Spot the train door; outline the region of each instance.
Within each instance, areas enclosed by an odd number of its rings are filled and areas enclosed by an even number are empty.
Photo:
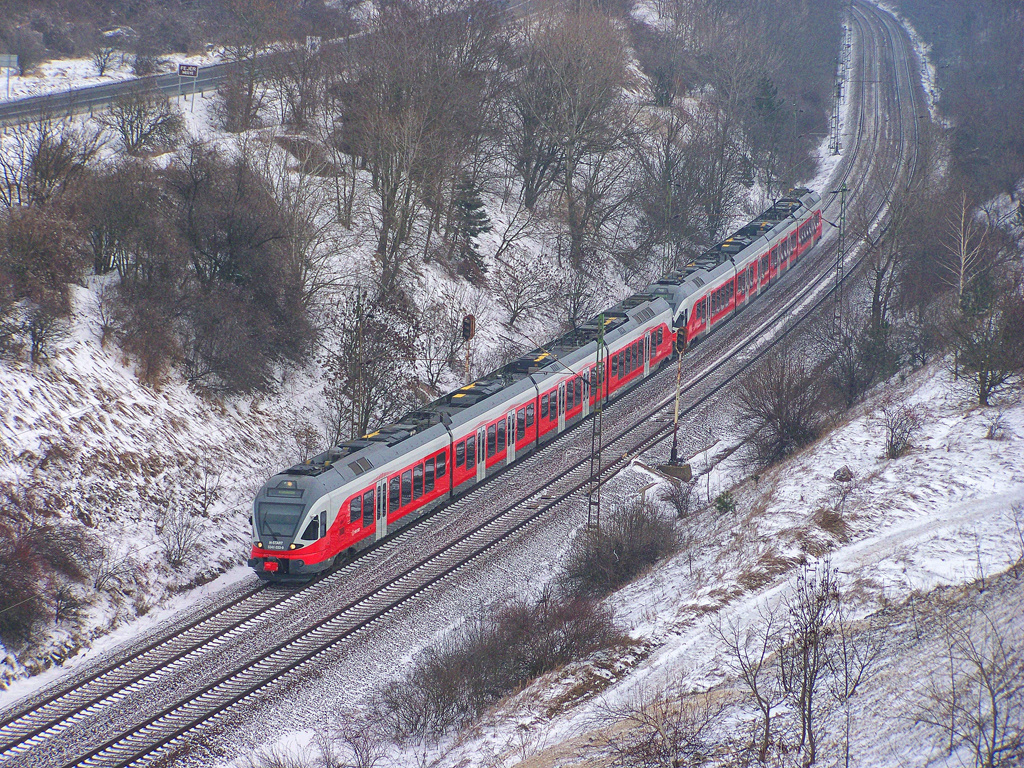
[[[378,541],[386,536],[387,532],[388,498],[387,478],[383,478],[377,482],[375,499],[376,503],[376,531],[375,540]]]
[[[649,331],[645,334],[644,347],[644,375],[645,377],[649,376],[650,372],[651,349],[652,349],[651,343],[652,341],[651,334]]]
[[[590,412],[590,407],[591,383],[596,377],[595,368],[591,367],[581,374],[582,380],[582,405],[581,418],[586,418]]]
[[[506,438],[507,442],[506,457],[507,464],[515,460],[516,443],[517,439],[516,430],[516,412],[513,408],[506,416]]]
[[[565,428],[565,420],[566,388],[566,382],[562,381],[558,386],[557,407],[557,415],[558,419],[557,426],[557,430],[560,434]]]
[[[486,452],[485,454],[486,427],[481,427],[477,430],[476,439],[476,457],[477,461],[476,470],[476,477],[477,481],[482,481],[486,476]]]

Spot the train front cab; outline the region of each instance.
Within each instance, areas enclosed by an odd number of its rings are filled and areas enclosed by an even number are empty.
[[[315,477],[279,476],[271,478],[254,500],[251,522],[254,539],[248,563],[262,580],[282,581],[291,580],[307,580],[331,566],[334,555],[332,544],[337,534],[338,519],[330,520],[331,503],[329,495]]]

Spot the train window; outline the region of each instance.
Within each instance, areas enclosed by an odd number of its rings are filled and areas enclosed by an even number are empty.
[[[466,440],[466,460],[465,465],[467,469],[473,469],[476,464],[476,440],[475,436]]]
[[[495,454],[496,444],[496,429],[494,424],[487,427],[487,443],[486,456],[489,458]]]
[[[413,481],[412,476],[412,470],[403,471],[401,478],[402,492],[402,506],[409,504],[412,500]]]
[[[639,366],[640,357],[639,342],[635,342],[631,347],[632,360],[632,364],[631,369],[636,370]]]
[[[374,490],[372,489],[367,491],[363,495],[363,527],[367,527],[373,524],[374,518]]]
[[[355,523],[360,519],[362,514],[361,507],[361,496],[354,496],[350,502],[350,523]]]
[[[464,466],[466,453],[466,441],[461,441],[457,443],[455,448],[456,466]]]
[[[593,395],[597,392],[598,383],[597,385],[598,368],[596,366],[590,369],[590,373],[588,399],[592,399]]]
[[[527,412],[527,408],[521,408],[517,410],[516,418],[517,430],[516,441],[522,440],[525,436]]]
[[[413,500],[420,498],[423,494],[424,469],[422,464],[417,464],[413,469]]]
[[[664,328],[659,327],[656,332],[656,344],[659,348],[663,343],[663,338]]]
[[[613,378],[618,378],[618,354],[614,354],[611,359],[611,374]]]
[[[433,457],[426,460],[424,467],[425,471],[424,476],[424,489],[426,493],[433,492],[435,485],[435,461]]]
[[[446,451],[438,454],[436,458],[436,476],[439,480],[446,475]]]
[[[401,504],[400,489],[400,477],[397,475],[390,479],[389,484],[389,506],[391,511],[395,511],[398,510]]]
[[[526,409],[526,426],[528,427],[533,425],[534,423],[535,407],[533,403],[530,403]]]
[[[319,537],[319,517],[314,517],[309,523],[302,535],[301,539],[308,541],[316,541]]]
[[[506,446],[506,421],[504,418],[496,424],[496,450],[499,452],[505,450]]]
[[[541,419],[548,419],[549,405],[549,394],[544,394],[541,398]]]
[[[576,401],[578,404],[582,402],[583,394],[583,377],[579,375],[576,379],[575,389],[576,397]]]
[[[570,379],[567,383],[566,394],[567,392],[566,399],[567,399],[566,406],[566,411],[571,410],[574,406],[574,388],[573,384],[576,379]]]

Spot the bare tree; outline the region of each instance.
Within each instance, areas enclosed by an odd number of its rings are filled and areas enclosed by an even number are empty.
[[[591,318],[602,309],[606,302],[597,292],[593,275],[569,265],[562,273],[562,277],[555,289],[552,297],[560,312],[563,329],[567,331],[574,330]]]
[[[982,611],[969,622],[951,623],[946,632],[948,666],[943,677],[933,676],[931,687],[921,702],[918,720],[939,728],[947,735],[949,753],[965,748],[975,768],[994,768],[1012,764],[1024,750],[1024,698],[1020,686],[1019,670],[1024,660],[1021,649],[1010,633]]]
[[[301,41],[282,46],[281,55],[277,56],[270,74],[274,82],[281,107],[281,123],[303,129],[308,125],[317,110],[323,84],[322,63],[319,47],[310,41]]]
[[[370,296],[361,290],[341,292],[324,312],[330,318],[337,335],[335,344],[325,354],[324,363],[327,379],[324,395],[323,416],[328,444],[336,444],[346,437],[355,437],[368,433],[372,428],[389,422],[402,414],[415,402],[409,383],[413,378],[415,351],[412,325],[399,307],[387,306],[382,298]]]
[[[755,461],[763,465],[774,463],[806,445],[817,437],[821,428],[823,407],[820,380],[792,351],[777,351],[769,354],[742,382],[739,393],[739,416],[749,438]]]
[[[989,266],[991,230],[986,221],[978,220],[975,207],[969,200],[966,190],[962,190],[958,198],[950,208],[945,227],[947,232],[945,246],[950,258],[946,266],[948,282],[955,292],[958,304],[962,301],[969,284],[979,273]]]
[[[441,384],[445,373],[459,367],[459,352],[465,345],[461,334],[463,318],[468,314],[468,298],[465,290],[455,286],[448,286],[434,292],[426,298],[425,306],[414,325],[416,340],[417,362],[422,366],[427,387],[436,392]]]
[[[490,286],[497,302],[507,313],[506,326],[512,330],[522,320],[527,319],[549,308],[559,282],[546,262],[540,258],[531,258],[524,252],[513,251],[508,259],[499,259],[497,268],[492,272],[489,280]]]
[[[324,164],[311,159],[294,167],[289,166],[286,154],[276,149],[272,142],[247,138],[239,145],[239,152],[249,158],[253,167],[273,194],[278,214],[285,225],[283,242],[287,253],[286,262],[294,266],[303,289],[303,305],[313,307],[347,284],[347,278],[340,276],[331,263],[340,248],[330,220],[331,204],[329,184],[323,180]]]
[[[99,133],[76,128],[70,119],[57,120],[45,114],[32,121],[12,127],[0,158],[0,206],[7,208],[29,205],[43,205],[60,198],[80,180],[94,160],[102,144]]]
[[[716,635],[723,641],[734,664],[738,675],[747,689],[762,718],[763,723],[758,748],[758,760],[765,763],[772,744],[771,728],[773,712],[785,702],[786,694],[778,665],[780,648],[784,640],[784,621],[775,610],[765,606],[758,606],[758,619],[743,628],[731,623],[716,629]]]
[[[97,591],[103,591],[112,587],[120,588],[128,585],[136,577],[137,565],[130,551],[124,551],[114,546],[109,547],[101,547],[89,561],[89,570],[91,574],[93,588]]]
[[[116,134],[124,151],[131,155],[138,155],[146,152],[170,148],[176,145],[182,134],[184,123],[180,110],[155,88],[139,85],[112,101],[107,111],[97,119]]]
[[[717,747],[713,729],[719,722],[725,707],[709,693],[687,695],[681,690],[669,689],[650,696],[640,689],[624,706],[606,709],[605,718],[617,724],[622,723],[626,728],[610,729],[607,743],[615,764],[627,768],[676,768],[703,763],[713,756]]]
[[[374,31],[352,46],[350,55],[332,65],[335,72],[329,91],[331,109],[341,109],[343,119],[328,120],[334,139],[364,164],[370,175],[369,215],[376,238],[376,256],[379,266],[379,287],[385,294],[393,291],[412,257],[408,245],[416,225],[425,224],[425,249],[430,249],[430,236],[449,212],[466,160],[480,141],[481,121],[491,86],[501,10],[476,5],[470,9],[460,0],[452,0],[437,8],[410,4],[386,4],[375,20]],[[471,12],[475,23],[467,26],[457,22]]]
[[[281,6],[271,0],[235,0],[230,4],[229,11],[232,18],[231,33],[225,47],[225,58],[233,65],[225,83],[219,91],[220,97],[219,107],[223,124],[227,130],[237,132],[247,130],[257,125],[266,97],[266,87],[262,70],[262,54],[280,30],[283,19]]]
[[[1019,502],[1011,505],[1011,512],[1018,541],[1018,557],[1014,565],[1014,572],[1019,576],[1020,569],[1024,567],[1024,502]]]
[[[340,751],[340,759],[336,764],[338,768],[374,768],[382,762],[386,754],[386,744],[378,732],[379,726],[373,722],[346,718],[342,720],[329,738],[330,748]],[[326,740],[318,740],[318,747],[323,755],[328,754]],[[325,765],[329,762],[324,758]]]
[[[173,566],[180,566],[192,561],[198,556],[197,547],[204,533],[201,519],[187,502],[179,498],[173,498],[166,504],[159,521],[159,539],[166,561]]]
[[[1019,379],[1024,371],[1024,335],[1019,331],[1024,325],[1024,299],[1019,288],[1005,285],[1001,287],[993,286],[983,290],[979,286],[959,308],[951,310],[947,334],[948,340],[955,353],[954,363],[955,373],[966,372],[977,397],[978,405],[988,406],[993,396]]]
[[[850,702],[883,654],[883,628],[872,625],[858,631],[852,619],[849,603],[839,594],[830,652],[828,656],[828,663],[831,676],[828,687],[833,700],[843,708],[844,726],[843,753],[844,765],[849,768],[851,755],[850,750],[850,740],[852,733],[853,710]]]
[[[887,458],[894,459],[903,455],[910,447],[914,436],[920,429],[922,425],[922,419],[917,409],[902,402],[890,400],[882,404],[881,408],[886,437],[885,454]]]
[[[804,765],[812,765],[817,757],[821,684],[828,668],[831,642],[838,616],[839,594],[838,574],[827,560],[819,567],[815,568],[805,566],[798,575],[795,588],[787,601],[788,621],[787,642],[782,648],[782,677],[783,685],[799,715],[800,733],[798,748],[804,753]]]
[[[877,231],[874,227],[872,214],[866,209],[858,210],[853,217],[852,229],[865,246],[871,292],[871,306],[869,318],[869,336],[878,343],[884,343],[889,324],[889,313],[893,300],[893,295],[898,283],[900,265],[904,257],[904,239],[906,235],[906,223],[909,213],[909,203],[899,199],[894,205],[883,227]]]
[[[103,77],[110,66],[117,52],[114,47],[107,45],[101,45],[91,54],[91,60],[97,72],[97,77]]]
[[[583,6],[523,31],[527,46],[523,74],[512,91],[511,143],[514,163],[524,180],[524,201],[529,208],[545,187],[556,183],[569,232],[569,263],[578,268],[584,264],[588,250],[596,247],[604,222],[624,203],[621,180],[628,167],[625,157],[630,126],[636,110],[623,99],[623,90],[629,81],[622,35],[607,16]]]

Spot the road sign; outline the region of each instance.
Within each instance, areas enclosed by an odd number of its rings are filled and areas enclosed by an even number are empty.
[[[0,68],[7,69],[7,98],[10,99],[10,69],[18,69],[18,55],[14,54],[0,54]]]
[[[179,64],[178,71],[179,77],[188,77],[197,78],[199,69],[198,65]]]

